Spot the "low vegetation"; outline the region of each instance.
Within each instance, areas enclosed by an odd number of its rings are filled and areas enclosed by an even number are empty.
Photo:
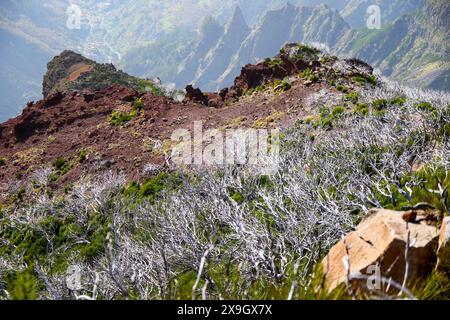
[[[11,205],[2,209],[0,219],[0,297],[6,299],[290,299],[370,298],[378,294],[385,298],[385,292],[350,293],[344,285],[329,293],[322,287],[323,277],[317,264],[334,244],[357,225],[370,207],[398,209],[425,201],[448,215],[450,201],[443,191],[450,187],[450,137],[448,126],[450,119],[450,99],[439,95],[386,86],[375,90],[355,92],[348,90],[340,105],[319,108],[319,113],[299,122],[282,135],[280,162],[275,175],[261,175],[258,167],[250,165],[194,171],[168,170],[141,181],[126,184],[123,176],[110,173],[95,177],[86,178],[66,187],[64,196],[56,196],[48,191],[49,171],[34,173],[37,178],[34,188],[24,186],[11,193]],[[448,277],[435,272],[409,290],[419,299],[444,299],[450,296]],[[79,163],[86,160],[86,153],[80,149],[73,160],[58,158],[50,170],[64,175],[75,161]],[[77,268],[82,274],[80,287],[68,289],[66,283],[69,268]],[[265,127],[278,119],[279,114],[274,113],[254,126]],[[133,107],[138,114],[143,106],[142,101],[135,101]],[[36,203],[22,203],[25,196],[36,199]]]

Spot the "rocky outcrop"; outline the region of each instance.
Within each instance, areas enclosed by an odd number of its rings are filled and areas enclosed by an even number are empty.
[[[243,67],[239,76],[235,78],[234,83],[227,94],[228,97],[233,97],[240,96],[249,89],[255,88],[268,82],[274,81],[276,79],[280,80],[286,77],[300,72],[308,68],[314,70],[321,65],[317,60],[320,51],[297,44],[291,43],[292,44],[287,44],[281,49],[279,54],[274,57],[274,59],[267,59],[254,65],[250,64]],[[310,49],[313,53],[314,57],[310,56],[311,54]]]
[[[43,84],[43,94],[45,98],[58,92],[63,92],[76,91],[81,93],[108,88],[113,85],[119,85],[127,87],[131,87],[137,90],[142,89],[140,84],[141,80],[116,69],[114,65],[110,64],[101,64],[86,58],[75,52],[66,50],[59,55],[53,58],[47,65],[47,71],[44,77]],[[145,80],[148,82],[151,80]]]
[[[46,97],[57,88],[61,81],[62,81],[70,76],[71,70],[76,69],[72,67],[79,65],[79,66],[84,65],[86,66],[95,64],[95,62],[86,58],[79,54],[69,50],[65,50],[59,55],[53,58],[47,65],[47,71],[44,76],[43,85],[43,94],[44,98]]]
[[[442,224],[440,234],[439,241],[439,245],[437,254],[438,258],[437,267],[438,270],[443,272],[450,273],[450,217],[445,217]]]
[[[401,212],[379,209],[371,209],[366,217],[359,225],[355,231],[351,232],[332,248],[322,262],[322,266],[325,277],[325,287],[330,291],[346,281],[355,279],[362,275],[369,277],[374,275],[375,268],[379,268],[379,274],[402,285],[405,277],[406,266],[408,263],[408,271],[406,277],[406,285],[413,284],[416,280],[425,276],[430,273],[435,265],[436,257],[435,252],[439,236],[439,231],[435,226],[429,225],[424,221],[412,223],[407,223],[404,219],[406,212]],[[418,216],[426,216],[425,212],[418,212]],[[358,283],[365,284],[366,280]]]
[[[193,101],[204,105],[208,105],[208,96],[203,93],[199,88],[195,88],[191,85],[189,85],[185,88],[186,92],[185,101]]]

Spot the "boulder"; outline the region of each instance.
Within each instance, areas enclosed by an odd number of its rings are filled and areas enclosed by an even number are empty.
[[[439,241],[439,245],[437,254],[438,258],[437,266],[437,270],[448,273],[450,272],[450,217],[445,217],[442,224],[440,234]]]
[[[191,85],[189,85],[185,87],[186,93],[185,100],[188,101],[193,101],[204,105],[208,105],[208,98],[199,88],[195,88]]]
[[[342,240],[333,247],[322,262],[322,266],[325,278],[325,287],[331,291],[347,280],[347,269],[344,263],[346,259],[349,263],[351,276],[359,275],[372,276],[377,267],[380,275],[386,278],[390,278],[400,284],[404,282],[405,270],[405,254],[408,241],[408,231],[410,245],[408,257],[409,270],[407,280],[407,285],[413,284],[416,279],[426,276],[433,269],[436,259],[435,251],[438,243],[439,231],[436,227],[427,225],[425,221],[416,223],[408,223],[404,221],[403,217],[406,212],[402,212],[380,209],[371,209],[366,217],[353,232],[351,232]]]

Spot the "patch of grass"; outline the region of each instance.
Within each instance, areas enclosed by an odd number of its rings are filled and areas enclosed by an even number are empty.
[[[402,97],[396,97],[392,99],[390,100],[392,101],[390,101],[392,105],[401,106],[403,106],[406,102],[406,98]]]
[[[433,271],[431,275],[427,278],[419,282],[412,290],[412,292],[417,299],[422,300],[448,300],[450,296],[450,278],[448,275],[441,273],[437,271]]]
[[[378,99],[373,101],[372,102],[373,114],[377,116],[382,116],[384,115],[389,104],[389,102],[385,99]]]
[[[245,94],[248,96],[250,96],[254,94],[259,92],[264,91],[265,87],[264,85],[259,85],[259,86],[252,88],[248,89]]]
[[[165,94],[163,90],[155,85],[154,83],[149,80],[141,79],[136,79],[136,81],[137,91],[141,93],[145,93],[149,92],[155,95],[160,96],[164,96]]]
[[[120,111],[114,110],[110,116],[108,118],[108,123],[109,123],[114,126],[125,126],[126,123],[132,120],[133,117],[129,114],[131,113]]]
[[[15,176],[16,180],[20,180],[22,179],[24,174],[22,173],[24,172],[18,171],[15,173]]]
[[[175,173],[161,172],[156,176],[145,180],[142,185],[135,181],[130,183],[122,192],[125,196],[133,198],[139,201],[145,199],[153,203],[157,200],[160,194],[164,191],[170,191],[177,190],[183,183],[182,177],[179,173]]]
[[[338,106],[333,109],[332,114],[335,117],[337,117],[343,114],[344,112],[345,114],[345,108],[342,106]]]

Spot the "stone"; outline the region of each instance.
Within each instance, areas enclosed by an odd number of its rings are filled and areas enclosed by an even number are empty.
[[[436,268],[440,271],[447,273],[450,273],[450,217],[445,217],[443,220],[440,232],[439,243],[437,254],[438,260]]]
[[[409,241],[410,246],[408,256],[409,270],[407,280],[407,285],[411,284],[418,279],[426,276],[431,272],[435,264],[436,258],[435,250],[437,246],[439,235],[439,231],[436,227],[428,225],[424,222],[420,223],[407,223],[402,219],[405,212],[401,212],[381,209],[371,209],[364,220],[359,224],[355,231],[351,232],[332,248],[322,262],[322,266],[325,278],[325,289],[331,291],[347,280],[347,270],[343,261],[348,257],[351,275],[358,275],[373,276],[375,268],[379,268],[380,275],[389,279],[390,278],[400,284],[404,282],[405,268],[405,251],[408,241],[408,231],[410,236]]]

